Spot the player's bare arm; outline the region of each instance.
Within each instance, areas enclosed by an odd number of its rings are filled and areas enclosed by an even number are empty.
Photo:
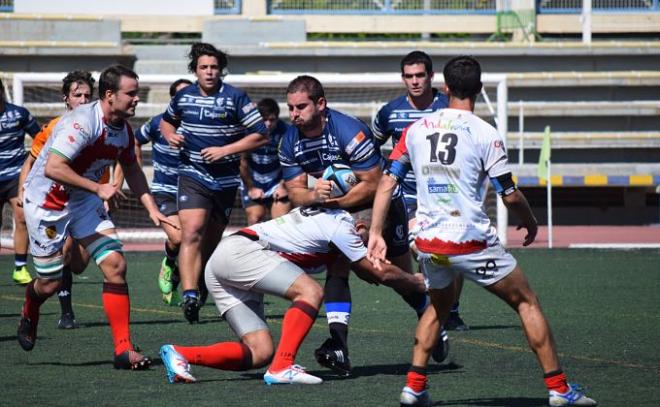
[[[121,164],[125,179],[130,189],[136,194],[147,211],[154,224],[158,226],[162,223],[168,224],[177,229],[180,229],[177,225],[172,223],[167,217],[160,212],[154,199],[150,192],[146,178],[142,170],[136,160],[129,164]]]
[[[360,181],[346,194],[340,197],[327,200],[323,205],[327,207],[337,207],[347,209],[371,203],[376,192],[382,173],[381,167],[377,165],[368,170],[354,170],[355,175]]]
[[[399,294],[403,296],[409,296],[418,293],[422,293],[427,290],[421,275],[418,276],[405,272],[397,266],[389,264],[382,265],[378,269],[365,257],[351,264],[351,268],[359,278],[370,283],[382,284],[392,288]]]
[[[264,192],[261,188],[254,187],[252,178],[249,167],[248,160],[248,153],[244,153],[241,157],[240,165],[239,169],[242,182],[245,189],[249,198],[255,200],[263,198]]]
[[[176,129],[174,125],[162,119],[159,127],[160,131],[163,136],[172,147],[179,148],[183,145],[184,141],[184,136],[180,134],[176,133]]]
[[[71,167],[71,163],[69,159],[56,153],[50,153],[45,168],[45,176],[61,184],[91,192],[97,195],[104,200],[110,199],[117,192],[115,187],[110,184],[100,184],[89,179],[81,176],[74,171]]]
[[[390,264],[386,258],[387,252],[387,246],[382,235],[384,227],[384,223],[388,212],[393,193],[398,183],[393,177],[386,175],[381,177],[375,194],[372,212],[372,221],[369,236],[367,258],[374,266],[378,270],[382,269],[381,263]]]
[[[269,139],[268,137],[259,133],[252,133],[233,143],[223,146],[208,147],[201,150],[201,157],[208,162],[213,162],[218,161],[229,155],[237,154],[250,151],[260,147],[268,143]]]
[[[332,188],[332,183],[328,181],[319,178],[316,182],[313,189],[308,189],[308,177],[306,173],[302,173],[294,178],[285,182],[285,186],[288,192],[289,198],[294,206],[312,206],[321,204],[329,199]]]
[[[527,246],[534,242],[538,229],[537,221],[532,212],[528,202],[523,193],[519,190],[516,190],[512,193],[502,197],[505,206],[515,214],[521,222],[517,229],[525,228],[527,230],[527,234],[524,239],[523,246]]]

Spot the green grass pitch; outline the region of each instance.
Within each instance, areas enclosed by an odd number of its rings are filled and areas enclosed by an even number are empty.
[[[320,386],[265,386],[262,380],[263,368],[245,372],[228,372],[193,366],[193,373],[200,382],[192,385],[168,385],[157,351],[162,344],[206,344],[235,339],[225,323],[218,318],[214,305],[204,306],[199,325],[188,325],[178,308],[162,305],[156,279],[161,257],[160,253],[128,253],[133,339],[156,362],[151,370],[142,372],[118,371],[112,368],[112,342],[101,304],[101,275],[94,265],[74,280],[74,305],[80,329],[69,331],[56,329],[60,309],[56,298],[49,299],[42,308],[38,341],[32,352],[23,352],[14,338],[24,289],[11,283],[12,256],[0,257],[4,277],[0,281],[0,378],[3,405],[84,406],[119,405],[194,406],[372,406],[397,405],[399,393],[405,381],[416,319],[412,311],[388,288],[371,286],[352,276],[353,311],[350,328],[350,342],[354,376],[339,378],[316,365],[312,352],[327,336],[326,322],[322,313],[300,350],[296,361],[326,381]],[[569,379],[588,387],[589,394],[605,406],[658,406],[660,389],[660,251],[520,250],[514,252],[534,287],[553,328],[561,360]],[[515,313],[488,292],[467,282],[461,300],[462,315],[471,328],[468,332],[450,333],[451,353],[447,362],[429,367],[430,392],[437,406],[546,406],[546,391],[533,354],[528,349]],[[277,339],[288,302],[267,296],[267,315],[274,335]]]

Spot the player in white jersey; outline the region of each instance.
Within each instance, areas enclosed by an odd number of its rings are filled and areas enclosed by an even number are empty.
[[[383,220],[393,192],[408,170],[413,169],[416,176],[418,205],[417,214],[419,232],[415,242],[420,253],[420,265],[427,279],[432,302],[437,311],[437,317],[429,318],[429,312],[419,321],[416,332],[412,363],[400,399],[401,405],[432,405],[427,388],[426,368],[431,351],[438,338],[438,326],[445,321],[455,297],[454,280],[459,273],[506,301],[519,314],[527,339],[543,370],[551,406],[575,405],[592,406],[597,404],[567,382],[560,366],[552,333],[537,298],[516,261],[502,246],[483,208],[483,200],[489,178],[507,207],[514,212],[527,232],[523,245],[528,245],[534,241],[537,231],[537,223],[523,194],[516,188],[509,170],[504,142],[497,130],[473,114],[475,99],[482,89],[480,64],[472,57],[458,57],[449,61],[444,67],[445,91],[449,97],[449,107],[418,120],[407,129],[390,157],[393,161],[379,183],[373,210],[373,220],[369,243],[369,258],[378,268],[385,259],[386,247],[382,236]]]
[[[323,297],[323,290],[318,283],[304,272],[303,268],[329,264],[340,254],[346,256],[359,276],[369,282],[377,281],[393,288],[408,300],[426,291],[423,280],[390,265],[378,271],[366,258],[366,248],[362,239],[366,237],[366,229],[359,233],[354,220],[349,213],[341,209],[309,208],[297,208],[282,217],[247,227],[221,241],[207,264],[205,272],[206,283],[218,309],[241,341],[220,343],[208,346],[191,346],[166,345],[161,348],[161,355],[167,369],[169,381],[195,381],[188,369],[188,363],[228,370],[245,370],[263,366],[273,357],[273,342],[264,316],[263,294],[267,293],[291,300],[293,304],[284,315],[281,338],[272,362],[264,376],[266,384],[300,383],[305,384],[321,383],[321,379],[308,374],[293,362],[299,346],[313,324]]]
[[[119,160],[128,184],[142,202],[155,225],[168,221],[159,211],[150,193],[144,174],[135,158],[133,134],[126,120],[135,114],[135,108],[139,100],[137,74],[125,67],[117,65],[108,68],[101,73],[99,83],[100,101],[80,106],[62,117],[38,157],[25,182],[24,205],[31,249],[38,278],[28,284],[17,335],[19,343],[24,350],[31,351],[37,339],[37,329],[41,304],[57,290],[61,280],[63,264],[63,247],[67,236],[71,236],[83,245],[98,265],[104,276],[102,300],[112,333],[114,345],[114,367],[122,369],[144,369],[149,367],[150,360],[136,351],[131,341],[129,328],[130,304],[126,279],[126,262],[115,228],[102,202],[118,194],[119,186],[99,183],[100,178],[108,166]]]

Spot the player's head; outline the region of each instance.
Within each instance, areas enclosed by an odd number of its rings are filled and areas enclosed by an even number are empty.
[[[113,65],[102,72],[99,79],[99,97],[103,103],[107,105],[115,116],[124,119],[134,116],[136,107],[139,101],[138,90],[138,75],[130,69],[121,65]]]
[[[481,80],[481,68],[479,63],[475,58],[468,56],[460,56],[452,59],[447,62],[443,70],[445,84],[445,88],[449,96],[459,99],[470,99],[473,103],[483,87]]]
[[[179,91],[186,87],[190,86],[193,82],[187,79],[182,78],[175,81],[170,85],[169,92],[170,97],[174,97],[175,94]]]
[[[313,132],[323,127],[323,118],[325,113],[326,101],[323,87],[317,79],[311,76],[303,75],[296,78],[290,82],[287,88],[287,104],[291,122],[305,134],[308,132]]]
[[[62,96],[67,110],[72,110],[80,105],[88,103],[91,101],[92,94],[95,81],[90,72],[76,70],[68,73],[62,80]]]
[[[205,92],[213,92],[218,86],[223,72],[227,66],[227,55],[223,52],[217,49],[212,45],[207,43],[197,42],[192,45],[188,55],[189,61],[188,68],[190,72],[196,74],[200,88]]]
[[[280,112],[278,104],[274,99],[270,98],[264,98],[257,103],[257,108],[267,128],[271,131],[276,127]]]
[[[415,97],[421,96],[428,92],[431,92],[431,88],[432,80],[434,75],[432,61],[428,54],[419,50],[408,53],[402,60],[400,64],[402,80],[410,96]]]

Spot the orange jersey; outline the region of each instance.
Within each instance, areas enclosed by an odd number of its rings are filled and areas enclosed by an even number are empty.
[[[32,157],[36,160],[46,142],[51,135],[54,128],[61,118],[61,116],[53,118],[50,122],[43,126],[39,133],[34,137],[31,148],[30,153]],[[99,181],[99,183],[105,184],[110,181],[110,173],[109,168],[106,168],[104,172]]]

